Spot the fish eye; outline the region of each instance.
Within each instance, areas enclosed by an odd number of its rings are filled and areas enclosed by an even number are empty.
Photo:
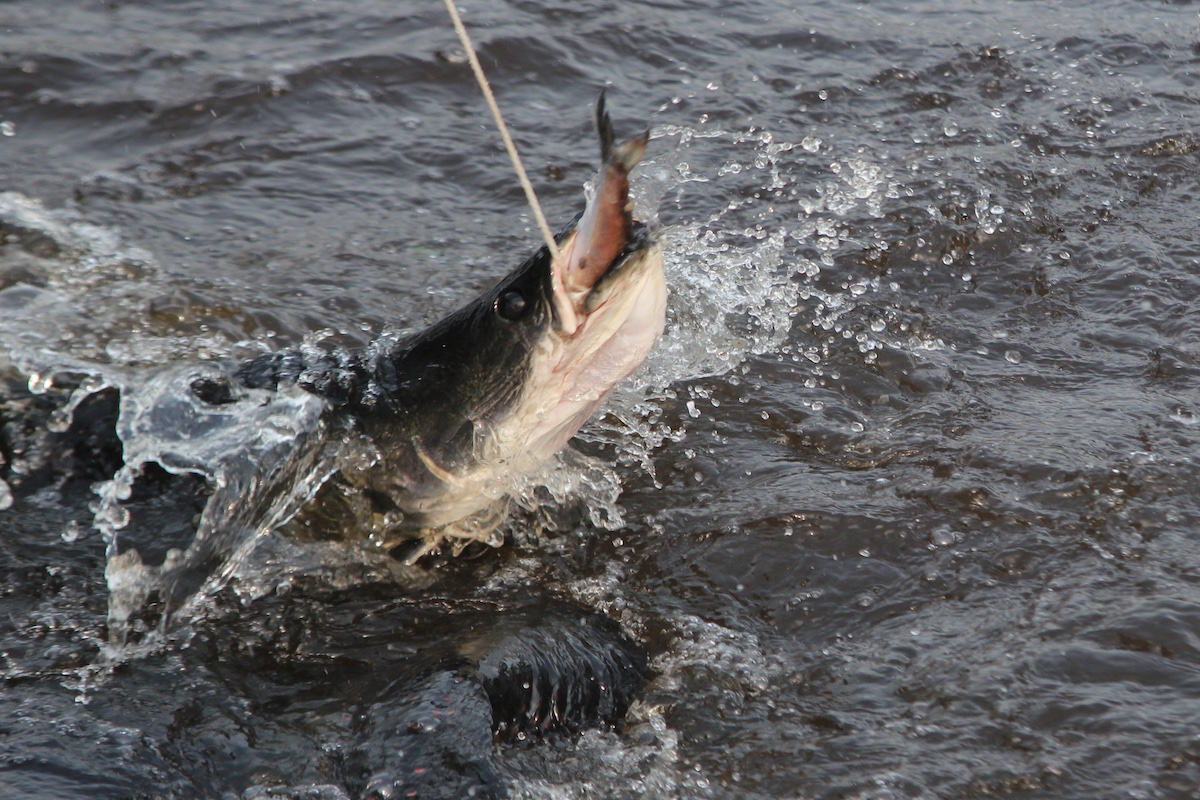
[[[528,306],[527,300],[521,292],[516,290],[510,290],[499,297],[495,304],[495,310],[501,317],[510,321],[519,319],[524,313]]]

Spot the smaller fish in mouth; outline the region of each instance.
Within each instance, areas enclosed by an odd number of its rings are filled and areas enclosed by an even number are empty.
[[[344,469],[318,498],[358,490],[388,518],[388,538],[409,537],[483,539],[492,532],[488,525],[456,524],[491,508],[511,491],[516,480],[539,470],[563,448],[618,384],[640,366],[663,332],[667,294],[661,246],[647,226],[634,218],[628,175],[646,153],[648,132],[617,144],[602,94],[595,112],[602,162],[583,213],[557,236],[557,259],[543,246],[488,291],[424,331],[408,337],[380,336],[359,354],[334,353],[315,359],[292,350],[269,354],[242,365],[235,374],[241,385],[269,389],[290,381],[327,398],[367,434],[379,454],[379,461],[367,470]]]
[[[614,131],[601,94],[596,106],[596,125],[599,137],[602,164],[593,187],[593,195],[582,216],[564,242],[558,260],[552,266],[558,326],[568,334],[573,333],[580,320],[603,302],[604,293],[596,290],[610,273],[622,252],[633,240],[637,224],[633,218],[633,205],[629,197],[628,173],[642,160],[649,140],[648,132],[616,145]]]

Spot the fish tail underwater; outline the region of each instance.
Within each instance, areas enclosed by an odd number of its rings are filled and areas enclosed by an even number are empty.
[[[463,9],[477,49],[549,219],[567,223],[548,253],[487,119],[465,56],[438,3],[49,4],[14,0],[0,35],[0,798],[687,798],[1191,798],[1200,793],[1198,447],[1200,372],[1194,6],[1126,1],[856,5],[829,2],[497,3]]]

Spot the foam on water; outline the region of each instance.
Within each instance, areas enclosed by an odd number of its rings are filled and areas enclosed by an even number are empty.
[[[570,800],[611,795],[597,786],[596,777],[603,776],[604,785],[621,786],[633,797],[676,797],[705,798],[713,796],[709,781],[697,770],[685,769],[680,756],[678,734],[669,727],[660,708],[636,703],[629,713],[628,725],[622,735],[591,730],[583,732],[569,749],[564,748],[553,755],[557,772],[553,780],[531,779],[523,775],[510,789],[511,796],[525,800]],[[582,776],[572,780],[564,780],[565,775]]]

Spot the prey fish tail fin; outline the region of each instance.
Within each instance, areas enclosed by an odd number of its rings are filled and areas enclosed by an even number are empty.
[[[602,90],[599,95],[595,108],[595,125],[599,140],[601,158],[604,165],[613,165],[628,174],[642,159],[648,145],[650,135],[648,130],[617,145],[614,128],[606,106],[606,93]]]
[[[595,104],[594,115],[595,126],[598,136],[602,163],[607,161],[615,143],[615,132],[606,107],[606,92],[602,89]]]

